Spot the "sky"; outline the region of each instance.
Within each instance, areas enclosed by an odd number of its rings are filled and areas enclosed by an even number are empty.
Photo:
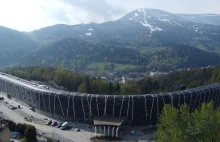
[[[199,14],[210,13],[220,14],[220,0],[0,0],[0,25],[13,29],[21,31],[30,31],[42,28],[48,26],[58,24],[67,24],[71,25],[80,24],[84,24],[92,22],[99,23],[111,20],[115,20],[121,17],[127,13],[140,8],[152,8],[164,10],[173,13],[195,14]]]

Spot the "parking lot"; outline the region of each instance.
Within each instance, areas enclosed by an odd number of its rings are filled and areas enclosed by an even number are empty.
[[[71,123],[70,126],[69,130],[61,130],[55,126],[47,125],[45,124],[50,120],[55,121],[59,123],[59,121],[49,118],[35,112],[34,112],[27,107],[24,106],[12,100],[11,100],[0,94],[0,97],[4,97],[4,100],[0,100],[1,105],[0,108],[0,113],[1,111],[4,118],[12,120],[18,123],[25,123],[30,124],[35,126],[38,132],[45,135],[59,140],[65,142],[73,142],[71,141],[78,142],[89,142],[91,137],[95,135],[93,132],[93,127],[88,128],[87,125],[83,124],[75,124]],[[7,107],[10,105],[17,107],[16,109],[11,109]],[[18,108],[19,104],[21,108]]]

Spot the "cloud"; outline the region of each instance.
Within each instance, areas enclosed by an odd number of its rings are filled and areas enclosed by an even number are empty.
[[[46,17],[50,17],[52,19],[56,19],[56,20],[61,22],[64,23],[68,24],[71,23],[71,20],[68,16],[68,15],[67,11],[66,11],[62,9],[51,9],[47,7],[43,6],[45,5],[40,5],[41,10],[48,16]]]
[[[105,21],[112,20],[112,17],[117,16],[118,16],[125,13],[125,10],[122,8],[118,6],[116,7],[114,7],[109,4],[104,0],[72,0],[74,1],[66,0],[59,0],[74,7],[78,7],[84,10],[88,13],[89,16],[98,16],[102,17]]]
[[[209,1],[205,0],[186,0],[182,1],[172,0],[136,0],[138,1],[130,0],[0,0],[0,25],[14,29],[24,31],[29,31],[52,25],[59,24],[67,24],[71,25],[84,23],[84,24],[92,22],[99,23],[112,20],[115,20],[122,17],[122,16],[131,11],[136,9],[145,7],[150,8],[155,8],[167,11],[173,13],[220,13],[219,4],[220,6],[220,0],[213,0]]]

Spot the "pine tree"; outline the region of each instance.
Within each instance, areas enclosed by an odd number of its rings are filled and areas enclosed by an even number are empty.
[[[113,92],[113,86],[111,82],[109,84],[109,94],[112,94]]]
[[[85,84],[85,89],[87,93],[91,93],[92,92],[91,89],[90,81],[88,76],[85,76],[84,80]]]
[[[118,82],[116,88],[116,93],[119,94],[120,94],[120,84]]]

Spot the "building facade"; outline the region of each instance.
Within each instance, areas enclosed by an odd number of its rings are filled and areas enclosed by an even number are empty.
[[[218,83],[210,85],[177,92],[158,94],[130,95],[109,95],[87,94],[68,92],[53,89],[39,88],[37,85],[25,80],[19,79],[15,77],[4,74],[5,75],[0,75],[0,91],[4,93],[7,97],[23,103],[32,107],[37,111],[47,114],[51,116],[56,116],[65,119],[69,121],[73,120],[91,120],[95,116],[126,117],[129,123],[133,125],[139,125],[156,124],[159,118],[159,115],[162,109],[165,104],[170,104],[177,108],[179,108],[183,103],[189,104],[191,111],[197,108],[204,102],[208,102],[213,100],[215,106],[220,106],[220,84]]]

